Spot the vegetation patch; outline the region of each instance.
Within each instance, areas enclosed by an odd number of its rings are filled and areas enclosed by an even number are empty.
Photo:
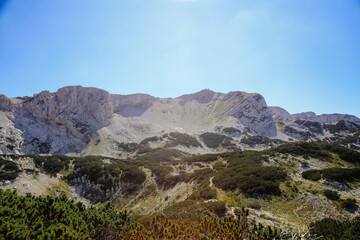
[[[331,218],[327,218],[314,222],[310,224],[310,230],[311,234],[314,238],[323,239],[334,239],[338,240],[356,239],[360,239],[360,216],[353,218],[353,220],[349,221],[339,221]]]
[[[233,127],[227,127],[223,129],[223,131],[225,134],[232,135],[241,135],[242,131],[241,133],[241,130],[238,129]]]
[[[267,137],[261,136],[249,136],[242,139],[241,138],[241,143],[246,144],[250,146],[255,147],[255,146],[260,144],[263,145],[268,145],[266,146],[273,145],[278,145],[284,143],[282,140],[276,139],[271,139]]]
[[[324,189],[324,193],[323,191],[324,196],[331,200],[339,200],[340,198],[340,197],[337,191],[334,191],[327,189],[325,191]]]
[[[21,171],[16,163],[11,161],[5,160],[4,159],[0,157],[0,181],[5,180],[13,180],[18,176]]]
[[[328,130],[330,133],[335,134],[341,132],[349,131],[350,133],[355,132],[360,130],[360,126],[354,123],[347,121],[343,120],[339,120],[336,124],[324,124],[324,128]]]
[[[140,145],[145,145],[149,143],[150,142],[155,142],[159,140],[160,138],[157,136],[152,136],[154,137],[150,137],[143,139],[140,143]]]
[[[286,143],[279,146],[268,151],[275,153],[293,154],[294,155],[315,158],[324,161],[331,161],[332,157],[331,153],[336,154],[343,160],[350,163],[355,164],[355,165],[360,164],[360,153],[341,146],[335,146],[326,144],[322,144],[311,142],[294,142],[290,143]]]
[[[320,145],[325,149],[329,151],[337,154],[341,159],[345,161],[356,165],[360,165],[360,152],[354,151],[347,148],[341,146],[325,145]]]
[[[302,126],[307,128],[312,132],[319,133],[317,134],[322,134],[323,132],[323,125],[319,122],[308,121],[308,120],[297,119],[296,121],[295,119],[295,123]]]
[[[205,145],[210,148],[217,148],[220,146],[226,147],[227,148],[231,148],[236,146],[236,145],[232,143],[232,138],[229,137],[224,135],[213,133],[208,132],[200,135],[200,137],[204,142]]]
[[[169,143],[168,141],[165,147],[173,147],[179,145],[181,145],[189,148],[192,147],[201,147],[201,145],[199,141],[196,138],[185,133],[174,132],[170,132],[172,133],[166,134],[162,137],[168,137],[169,139]]]
[[[79,158],[74,161],[74,171],[67,176],[66,178],[69,182],[74,184],[74,180],[84,178],[92,183],[101,185],[101,189],[105,192],[106,190],[115,188],[117,183],[122,182],[124,188],[126,192],[131,193],[139,189],[141,185],[144,181],[146,177],[144,172],[140,170],[138,165],[124,160],[119,160],[106,158],[98,156],[87,156],[83,158]],[[102,160],[107,159],[112,163],[106,163]]]
[[[352,182],[360,179],[360,168],[326,168],[328,169],[316,170],[312,170],[306,171],[302,173],[302,177],[309,180],[316,181],[320,180],[321,179],[325,179],[330,181],[343,182]]]
[[[72,200],[68,200],[64,194],[59,197],[36,197],[29,194],[22,196],[17,195],[16,191],[5,191],[0,189],[0,198],[2,203],[0,206],[0,239],[97,239],[116,239],[117,236],[131,227],[131,220],[127,211],[119,212],[115,211],[113,206],[109,204],[99,208],[91,207],[87,208],[80,202],[76,203]]]
[[[315,143],[303,142],[294,142],[290,143],[286,143],[270,150],[271,151],[275,153],[279,152],[280,153],[297,155],[298,156],[306,156],[316,158],[325,161],[330,161],[331,159],[331,155],[328,150],[324,149],[323,145]]]
[[[201,155],[191,156],[183,158],[182,162],[199,162],[208,163],[216,161],[219,159],[219,155],[217,154],[203,154]]]
[[[156,149],[150,149],[146,152],[143,154],[138,154],[135,158],[135,160],[137,160],[140,162],[147,163],[151,162],[155,163],[166,162],[170,162],[185,157],[186,155],[185,153],[179,150],[175,149],[158,148]]]
[[[220,169],[215,173],[213,181],[216,186],[225,190],[232,190],[240,189],[245,195],[253,197],[259,197],[269,195],[279,195],[281,192],[279,186],[280,182],[286,179],[287,175],[280,167],[266,167],[261,164],[268,158],[262,152],[252,151],[245,151],[243,152],[234,152],[221,154],[220,156],[228,161],[228,167],[226,168]]]
[[[324,140],[318,142],[320,142],[331,143],[332,145],[339,146],[345,146],[353,150],[355,150],[359,151],[360,149],[357,145],[359,143],[360,135],[360,131],[358,131],[352,134],[340,135],[336,134],[332,137],[325,138]]]
[[[310,139],[310,138],[315,136],[314,134],[309,131],[301,131],[296,129],[289,126],[286,126],[284,130],[284,133],[291,136],[302,139],[302,140],[306,140]]]
[[[46,172],[52,175],[55,175],[62,170],[67,170],[70,162],[73,158],[69,157],[65,155],[42,156],[40,156],[36,155],[30,154],[24,156],[32,158],[36,166],[37,167],[42,169]]]
[[[183,182],[187,183],[192,182],[200,183],[202,181],[206,178],[208,178],[209,175],[213,173],[213,169],[207,168],[195,170],[193,172],[189,173],[182,171],[181,170],[179,174],[173,175],[171,174],[172,170],[173,169],[169,166],[162,166],[164,165],[156,166],[153,165],[148,167],[152,170],[156,177],[156,182],[159,188],[161,188],[165,190],[172,188],[177,184]]]
[[[189,209],[188,210],[194,216],[200,216],[199,219],[170,218],[165,216],[158,216],[154,218],[141,221],[141,225],[135,225],[123,235],[121,235],[121,239],[192,239],[196,240],[205,239],[257,239],[269,240],[282,238],[290,240],[291,234],[281,234],[280,229],[269,227],[265,227],[260,224],[250,224],[247,218],[249,213],[248,210],[243,209],[237,214],[237,218],[227,217],[220,218],[215,216],[211,216],[201,217],[202,213],[206,212],[206,206],[218,205],[221,210],[224,203],[213,203],[211,204],[205,204],[201,207]],[[295,233],[293,237],[297,237]]]
[[[349,210],[347,211],[352,211],[358,208],[357,203],[356,205],[356,200],[352,198],[347,198],[347,199],[342,201],[341,203],[341,207],[344,209]]]
[[[125,143],[123,142],[119,143],[117,142],[115,143],[118,150],[126,152],[131,153],[135,152],[139,147],[140,146],[136,143]]]

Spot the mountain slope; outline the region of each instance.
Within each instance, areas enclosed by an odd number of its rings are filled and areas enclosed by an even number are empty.
[[[162,213],[171,218],[189,219],[210,214],[234,216],[236,211],[244,207],[251,209],[249,218],[267,225],[276,226],[286,229],[301,229],[307,227],[309,223],[330,217],[340,220],[350,219],[359,215],[358,204],[360,197],[360,153],[341,147],[316,143],[294,142],[261,151],[233,151],[213,154],[191,155],[173,149],[165,148],[154,150],[125,159],[118,159],[98,156],[72,157],[62,155],[48,156],[27,155],[23,156],[7,155],[0,155],[1,181],[1,189],[16,189],[20,195],[24,195],[29,192],[36,195],[56,195],[64,191],[69,197],[87,204],[101,204],[109,201],[115,204],[117,208],[127,209],[136,214],[149,215]],[[356,199],[353,206],[344,205],[348,199]]]

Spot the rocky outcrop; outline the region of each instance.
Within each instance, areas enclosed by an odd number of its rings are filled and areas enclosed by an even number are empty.
[[[241,124],[245,127],[249,127],[253,129],[257,134],[265,136],[272,137],[276,136],[277,132],[274,119],[272,117],[272,113],[268,108],[264,98],[259,94],[246,94],[239,92],[231,92],[226,95],[224,99],[229,99],[233,100],[231,106],[227,109],[225,113],[230,116],[232,116],[239,120]]]
[[[116,113],[124,117],[132,117],[141,116],[145,111],[151,107],[153,102],[157,99],[147,94],[133,94],[131,95],[112,95],[111,98],[111,103],[113,107],[115,113]]]
[[[0,94],[0,110],[3,111],[11,111],[11,110],[13,106],[13,105],[10,99],[5,96],[6,95]]]
[[[104,202],[108,200],[120,189],[122,183],[118,182],[114,183],[112,187],[107,189],[104,185],[100,184],[96,184],[90,181],[84,177],[80,177],[82,178],[77,178],[70,181],[69,180],[69,184],[75,187],[75,192],[81,196],[85,198],[90,200],[92,204],[94,204],[100,202]]]
[[[272,107],[268,107],[268,108],[272,114],[274,119],[278,120],[289,121],[293,120],[294,118],[294,116],[292,115],[284,109],[280,107],[276,107],[270,106]]]
[[[317,115],[313,112],[305,112],[303,113],[293,114],[293,117],[301,119],[319,122],[324,123],[333,123],[337,122],[341,120],[345,120],[356,123],[356,124],[360,125],[360,119],[355,116],[346,114],[336,114],[338,113],[332,114],[325,114]]]
[[[16,107],[14,123],[18,129],[22,130],[24,139],[23,150],[26,153],[56,153],[79,152],[88,145],[98,129],[110,124],[110,119],[113,114],[113,108],[110,95],[107,91],[94,88],[84,88],[79,85],[74,87],[65,87],[60,89],[55,93],[44,91],[23,102]]]

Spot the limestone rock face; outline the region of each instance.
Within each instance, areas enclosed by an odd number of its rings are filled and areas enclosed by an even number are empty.
[[[53,153],[78,152],[87,146],[98,129],[110,124],[110,118],[113,114],[113,108],[110,94],[106,91],[94,88],[85,88],[78,86],[73,87],[65,87],[60,89],[55,93],[44,91],[17,105],[14,120],[16,126],[24,132],[23,135],[25,140],[23,146],[23,151],[27,153]]]
[[[259,94],[246,94],[239,92],[231,92],[224,96],[227,99],[233,99],[233,104],[227,109],[226,114],[234,117],[240,121],[243,126],[252,128],[258,135],[272,137],[276,136],[277,131],[275,125],[275,121],[273,120],[271,112],[268,108],[264,98]]]
[[[3,111],[10,111],[12,109],[12,105],[11,100],[4,95],[2,94],[0,94],[0,110]]]
[[[104,186],[100,184],[96,184],[83,177],[79,178],[76,178],[68,182],[73,186],[75,187],[75,192],[80,195],[90,200],[91,200],[92,204],[95,204],[99,202],[104,202],[108,200],[119,190],[121,186],[121,182],[117,182],[113,184],[115,185],[109,189],[104,189]]]
[[[149,147],[160,147],[166,143],[161,143],[162,136],[167,133],[178,132],[185,134],[183,140],[178,139],[180,145],[188,136],[192,136],[201,142],[203,133],[218,133],[230,136],[230,138],[217,137],[228,140],[216,146],[236,146],[240,147],[242,138],[257,136],[280,139],[287,142],[290,137],[294,140],[316,140],[328,138],[341,131],[343,137],[354,133],[354,129],[360,128],[360,120],[354,116],[342,114],[328,114],[320,115],[310,112],[291,115],[285,110],[279,107],[268,107],[265,100],[260,94],[235,91],[225,94],[211,91],[207,89],[193,94],[184,95],[177,98],[158,98],[145,94],[120,95],[116,94],[111,94],[104,90],[77,86],[63,87],[54,93],[44,91],[31,97],[9,98],[0,94],[0,153],[20,153],[53,154],[75,153],[111,156],[119,156],[124,152],[117,146],[127,146],[127,144],[140,144],[144,139],[156,136],[155,141],[149,141]],[[203,143],[197,146],[199,152],[221,151],[220,148],[210,149]]]
[[[141,116],[146,110],[152,106],[153,101],[155,101],[155,98],[149,95],[145,94],[132,94],[130,95],[112,95],[111,98],[111,103],[113,107],[113,111],[118,114],[124,117],[130,117]]]
[[[15,128],[13,121],[13,116],[11,112],[1,112],[0,110],[0,154],[18,154],[22,153],[22,147],[23,139],[21,135],[22,134],[21,130]]]
[[[341,120],[347,120],[351,122],[353,122],[359,125],[360,125],[360,119],[352,115],[344,114],[326,114],[316,115],[315,113],[311,112],[307,112],[303,113],[295,114],[293,116],[298,118],[307,120],[320,122],[323,123],[332,123],[337,122]]]
[[[65,87],[60,89],[55,93],[53,94],[47,91],[44,91],[36,95],[28,101],[23,104],[23,109],[30,113],[35,117],[61,123],[68,121],[69,117],[73,117],[81,121],[87,121],[93,125],[106,125],[110,123],[109,120],[113,113],[113,108],[111,101],[110,94],[106,91],[94,88],[85,88],[78,86],[74,87]]]
[[[280,107],[275,107],[271,106],[273,107],[268,107],[272,114],[274,118],[274,119],[278,120],[282,120],[289,121],[295,118],[294,116],[289,113],[289,112],[284,109]]]

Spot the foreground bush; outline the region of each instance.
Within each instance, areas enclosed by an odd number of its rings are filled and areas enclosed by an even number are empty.
[[[0,198],[1,202],[0,209],[0,239],[12,239],[16,240],[21,239],[115,239],[125,230],[130,227],[131,222],[127,212],[119,212],[115,211],[112,205],[108,204],[99,208],[87,208],[80,202],[76,203],[72,200],[68,200],[64,194],[57,198],[48,196],[46,197],[36,197],[29,194],[25,196],[18,196],[15,191],[4,191],[0,189]]]
[[[315,222],[310,224],[310,229],[313,239],[323,239],[346,240],[355,240],[360,239],[360,218],[359,216],[350,221],[343,221],[343,222],[330,218],[326,218]]]
[[[266,240],[279,239],[283,238],[286,239],[290,236],[281,236],[281,233],[279,229],[269,227],[265,227],[260,224],[256,224],[250,225],[247,220],[248,211],[243,209],[237,214],[237,218],[235,219],[231,217],[219,218],[204,218],[199,221],[188,221],[177,219],[170,220],[164,217],[156,217],[150,220],[144,221],[140,224],[135,225],[128,231],[122,235],[122,239],[190,239],[194,240],[201,239],[237,239],[239,240],[246,239],[250,240],[255,239],[261,239]]]
[[[29,194],[22,196],[17,195],[16,191],[6,191],[0,190],[0,239],[103,239],[214,239],[262,239],[264,240],[288,238],[289,237],[278,229],[269,227],[265,227],[260,224],[249,223],[247,218],[249,213],[247,209],[242,209],[236,213],[237,218],[229,217],[224,217],[220,218],[213,215],[203,215],[198,212],[199,218],[192,220],[193,219],[177,218],[169,219],[162,215],[159,217],[146,217],[136,222],[130,219],[126,211],[119,212],[114,210],[113,206],[110,204],[97,208],[92,207],[87,208],[81,203],[76,203],[72,200],[68,200],[63,194],[59,197],[36,197]],[[220,206],[222,203],[212,203]]]

